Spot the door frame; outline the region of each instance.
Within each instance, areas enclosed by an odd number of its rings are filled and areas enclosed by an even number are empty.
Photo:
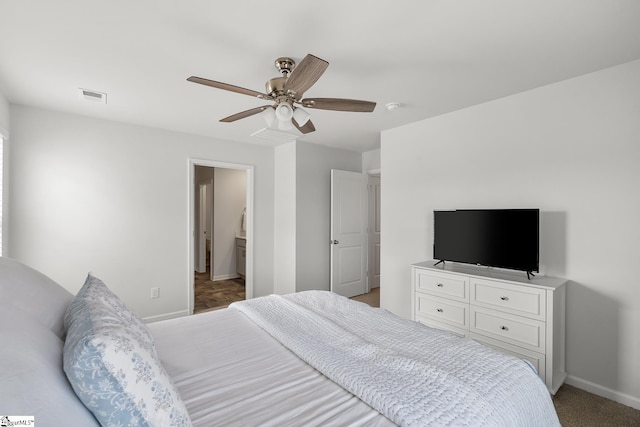
[[[197,166],[243,170],[246,172],[246,206],[247,212],[246,219],[246,259],[245,282],[245,299],[249,299],[253,298],[253,262],[254,248],[253,244],[254,240],[253,236],[254,232],[253,228],[254,196],[254,166],[245,164],[232,163],[207,159],[189,158],[188,163],[188,249],[188,284],[187,293],[188,313],[193,315],[194,307],[194,288],[195,248],[195,213],[195,167]]]

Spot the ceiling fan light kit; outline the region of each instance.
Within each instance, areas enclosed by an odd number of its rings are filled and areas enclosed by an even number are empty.
[[[262,112],[261,114],[267,125],[269,127],[273,126],[276,120],[276,117],[275,108],[274,108],[270,106],[266,108]]]
[[[292,119],[293,115],[293,109],[289,104],[285,102],[281,102],[275,109],[275,114],[277,119],[282,122],[285,121],[289,121]]]
[[[294,104],[302,105],[307,108],[312,108],[337,111],[372,112],[376,107],[376,102],[336,98],[302,98],[304,92],[314,85],[326,70],[330,63],[308,53],[298,65],[290,57],[281,57],[275,60],[275,65],[282,76],[268,80],[265,85],[267,94],[224,83],[193,76],[189,77],[188,81],[209,86],[220,89],[252,96],[264,100],[273,102],[275,104],[253,108],[221,119],[222,122],[231,122],[257,114],[261,113],[269,128],[274,127],[277,118],[277,128],[283,130],[291,129],[295,126],[302,134],[313,132],[315,128],[310,119],[310,114]]]

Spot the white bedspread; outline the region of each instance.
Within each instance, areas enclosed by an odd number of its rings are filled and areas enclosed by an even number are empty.
[[[521,360],[498,352],[473,341],[402,319],[390,313],[324,291],[308,291],[284,296],[271,295],[267,297],[235,303],[231,307],[242,312],[299,357],[399,425],[470,426],[558,426],[559,422],[546,387],[530,366]]]
[[[149,324],[159,356],[180,392],[195,427],[223,426],[228,427],[270,426],[275,427],[341,427],[345,426],[364,427],[390,427],[394,424],[369,406],[301,360],[237,310],[225,309],[153,323]]]

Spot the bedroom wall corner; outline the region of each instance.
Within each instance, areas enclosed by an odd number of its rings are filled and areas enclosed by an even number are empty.
[[[9,135],[10,119],[10,106],[8,101],[4,94],[0,91],[0,132],[6,139]]]
[[[372,171],[381,171],[381,149],[377,149],[369,151],[362,153],[362,171],[366,173]]]
[[[190,235],[189,217],[190,159],[254,165],[254,288],[254,296],[273,294],[273,148],[249,144],[241,144],[193,135],[114,122],[30,107],[12,107],[11,194],[10,214],[12,218],[10,249],[12,256],[49,276],[75,294],[90,271],[100,278],[140,316],[152,320],[188,312],[189,269]],[[160,287],[160,298],[151,299],[151,287]]]
[[[541,208],[541,274],[564,277],[570,280],[567,292],[566,323],[566,366],[570,381],[580,385],[591,384],[593,392],[617,399],[628,405],[640,406],[640,339],[640,289],[637,285],[637,260],[640,255],[640,228],[637,221],[640,204],[636,188],[639,181],[640,137],[640,64],[639,60],[383,132],[381,138],[381,165],[385,175],[382,184],[382,272],[381,301],[384,308],[406,317],[410,317],[411,283],[409,264],[432,258],[433,209],[520,207]]]

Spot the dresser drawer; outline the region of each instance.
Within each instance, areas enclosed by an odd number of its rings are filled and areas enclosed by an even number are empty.
[[[445,323],[460,329],[468,330],[469,312],[469,305],[467,304],[426,294],[416,293],[415,302],[416,306],[415,311],[416,316],[426,317],[441,323]]]
[[[469,302],[469,282],[468,277],[452,274],[429,272],[415,268],[414,273],[415,287],[414,291],[428,293],[434,295],[453,299],[464,302]]]
[[[492,310],[471,306],[470,321],[470,330],[475,333],[491,337],[514,345],[532,350],[537,352],[544,353],[546,345],[545,340],[545,323],[538,321]]]
[[[438,322],[433,320],[433,319],[422,316],[416,316],[415,320],[420,323],[429,327],[444,330],[452,333],[462,338],[469,337],[469,329],[462,329],[454,327],[449,324]]]
[[[487,281],[480,279],[471,279],[471,304],[477,305],[531,318],[544,321],[546,314],[546,294],[545,290],[526,286],[516,286],[493,281]]]

